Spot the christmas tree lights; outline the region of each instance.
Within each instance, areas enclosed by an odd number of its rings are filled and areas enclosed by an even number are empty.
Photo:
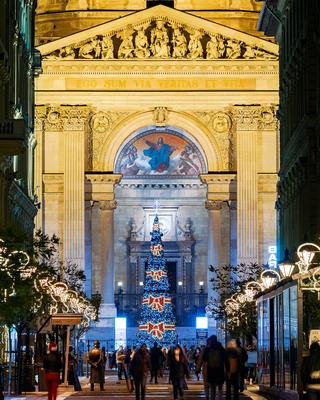
[[[167,273],[166,266],[166,261],[164,257],[164,250],[158,216],[156,216],[154,220],[151,236],[150,253],[145,273],[145,281],[138,333],[138,339],[140,344],[145,343],[151,347],[155,341],[162,347],[168,347],[176,343],[177,337],[175,327],[175,320]]]

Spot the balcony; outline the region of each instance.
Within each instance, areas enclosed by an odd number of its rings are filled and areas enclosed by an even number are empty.
[[[205,307],[207,304],[208,294],[201,291],[197,292],[189,293],[177,293],[171,294],[174,311],[176,318],[176,326],[195,326],[195,316],[205,313]],[[125,293],[120,290],[115,296],[115,304],[117,308],[118,316],[126,316],[128,326],[137,326],[139,316],[139,312],[142,301],[143,294],[135,294]]]
[[[21,153],[24,149],[25,142],[27,131],[24,119],[11,119],[13,120],[0,121],[0,154],[11,155],[16,155]]]

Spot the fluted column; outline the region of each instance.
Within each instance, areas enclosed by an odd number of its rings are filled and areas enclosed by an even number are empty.
[[[64,176],[64,251],[65,261],[76,264],[82,269],[84,269],[85,239],[85,233],[84,229],[85,219],[85,209],[84,186],[85,179],[84,172],[84,168],[85,138],[84,133],[85,123],[88,116],[88,111],[87,107],[67,107],[61,107],[64,123],[64,159],[65,163]]]
[[[273,107],[261,106],[239,106],[235,108],[235,117],[237,124],[237,263],[245,263],[258,262],[259,252],[258,209],[258,135],[265,130],[274,130],[275,118],[275,110]]]
[[[100,232],[101,236],[100,240],[101,256],[101,272],[102,306],[101,315],[104,317],[109,317],[116,316],[116,311],[114,303],[115,280],[114,261],[114,210],[116,207],[116,201],[114,200],[99,201],[100,215]]]
[[[34,154],[34,192],[36,196],[37,201],[40,206],[36,215],[35,220],[35,229],[43,229],[43,212],[44,207],[43,200],[43,168],[44,136],[44,123],[46,115],[46,106],[35,106],[35,134],[36,144]]]

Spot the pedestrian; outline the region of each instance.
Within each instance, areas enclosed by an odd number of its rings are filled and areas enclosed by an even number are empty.
[[[199,360],[201,353],[201,349],[202,348],[198,347],[194,350],[193,358],[194,362],[195,375],[196,373],[197,381],[201,380],[200,379],[200,373],[197,368],[198,362],[199,364]]]
[[[237,345],[235,340],[230,340],[227,345],[226,352],[225,364],[226,374],[226,398],[229,400],[233,399],[234,400],[239,400],[239,375],[240,377],[239,370],[239,354]]]
[[[153,347],[150,352],[151,360],[151,374],[150,383],[152,383],[154,377],[155,381],[155,384],[158,384],[158,376],[161,364],[162,364],[163,358],[163,354],[161,350],[158,346],[158,342],[155,342]]]
[[[301,369],[301,379],[304,393],[308,390],[308,385],[313,384],[320,384],[320,347],[317,342],[313,342],[310,347],[309,356],[304,357]]]
[[[173,387],[174,400],[177,400],[178,398],[183,399],[184,394],[184,390],[187,389],[186,378],[190,378],[189,374],[188,363],[184,353],[181,347],[178,344],[173,350],[170,354],[168,361],[169,369],[169,374]]]
[[[207,386],[207,391],[206,395],[208,400],[215,400],[217,388],[218,386],[219,398],[222,399],[222,387],[225,380],[225,351],[223,347],[214,334],[209,339],[208,345],[205,349],[203,355],[203,361],[206,365],[207,369],[206,374]]]
[[[130,369],[132,377],[133,377],[136,397],[136,400],[145,400],[146,386],[147,379],[148,373],[151,367],[151,362],[149,353],[145,344],[144,344],[135,352],[130,365]]]
[[[239,390],[241,394],[244,391],[245,387],[245,380],[247,368],[246,369],[246,364],[248,360],[248,356],[247,352],[244,347],[241,346],[241,342],[239,338],[237,339],[236,340],[237,348],[239,355]]]
[[[88,362],[91,366],[90,373],[90,387],[91,391],[94,391],[94,384],[99,383],[101,392],[104,390],[105,374],[104,365],[105,367],[105,358],[103,352],[100,348],[100,343],[98,340],[94,340],[94,348],[89,351]]]
[[[44,357],[43,363],[43,367],[45,371],[45,379],[48,391],[48,400],[56,400],[58,386],[60,382],[60,373],[62,366],[61,355],[57,351],[57,344],[51,341],[48,347],[49,354]]]
[[[122,380],[122,375],[123,373],[126,380],[127,378],[124,364],[126,355],[124,351],[123,346],[121,345],[116,353],[116,360],[118,371],[118,381]]]
[[[78,376],[77,369],[78,364],[77,360],[77,356],[73,353],[73,347],[69,345],[68,362],[68,384],[74,386],[74,390],[76,391],[80,391],[82,390]]]

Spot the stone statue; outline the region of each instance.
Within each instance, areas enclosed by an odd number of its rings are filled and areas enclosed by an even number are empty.
[[[88,358],[88,362],[91,366],[90,373],[90,387],[92,392],[94,389],[94,383],[100,383],[100,391],[104,390],[105,374],[105,356],[103,352],[100,348],[100,343],[98,340],[94,340],[94,347],[89,351]]]
[[[209,59],[216,59],[220,58],[219,47],[219,43],[216,35],[211,35],[206,47],[206,58]]]
[[[202,33],[198,31],[194,31],[194,32],[190,34],[190,40],[188,46],[189,53],[188,54],[188,58],[195,59],[204,57],[203,56],[203,47],[201,41],[202,37]]]
[[[166,107],[157,107],[154,109],[153,116],[153,120],[157,126],[165,126],[167,121],[168,115],[168,111]]]
[[[74,50],[72,46],[66,46],[60,50],[59,56],[60,58],[69,59],[75,59],[75,54]]]
[[[218,48],[219,58],[223,58],[225,57],[226,49],[225,41],[223,37],[222,36],[218,36],[217,38],[218,42]]]
[[[93,37],[90,41],[81,45],[78,45],[79,49],[79,58],[91,59],[95,58],[99,58],[101,49],[100,50],[100,45],[98,39]]]
[[[177,58],[182,58],[186,56],[187,50],[187,40],[185,36],[179,27],[175,26],[174,28],[173,26],[173,39],[172,37],[173,50],[172,57]]]
[[[145,33],[145,27],[141,27],[137,29],[137,34],[135,38],[135,46],[134,55],[138,58],[142,59],[143,58],[147,58],[151,55],[150,54],[148,39]]]
[[[113,59],[114,57],[114,52],[113,54],[114,48],[112,38],[109,36],[103,36],[101,42],[100,41],[101,51],[101,58],[104,59]]]
[[[236,59],[241,58],[241,48],[242,42],[240,42],[236,40],[228,40],[227,43],[227,58],[232,59]]]
[[[118,52],[118,58],[123,59],[133,58],[134,56],[133,34],[133,30],[129,30],[119,35],[122,37],[122,42],[120,45]]]
[[[152,29],[151,34],[151,43],[150,47],[152,55],[155,57],[162,58],[166,58],[170,57],[170,48],[168,44],[169,43],[169,39],[167,31],[165,24],[163,20],[160,19],[156,21],[156,26]]]

